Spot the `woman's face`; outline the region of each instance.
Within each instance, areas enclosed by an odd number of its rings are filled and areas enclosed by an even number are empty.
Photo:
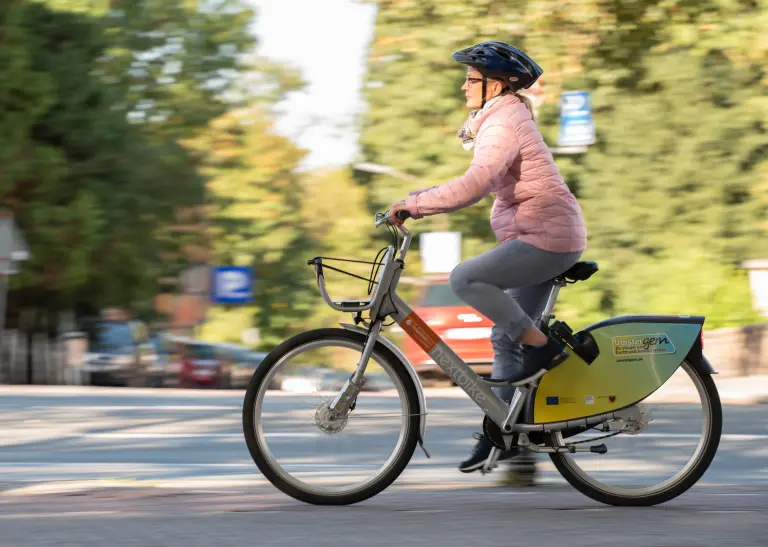
[[[482,74],[475,68],[469,67],[467,71],[466,79],[460,90],[465,92],[466,100],[466,107],[471,110],[482,108]],[[497,80],[488,78],[486,86],[486,101],[500,94],[503,88],[502,84]]]

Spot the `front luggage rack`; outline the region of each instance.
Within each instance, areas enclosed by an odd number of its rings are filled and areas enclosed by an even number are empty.
[[[323,269],[325,268],[368,282],[367,294],[370,296],[373,290],[374,286],[378,284],[376,280],[380,267],[385,263],[379,259],[387,251],[389,247],[384,247],[377,254],[374,261],[366,261],[333,257],[328,257],[322,256],[316,257],[307,261],[307,265],[314,265],[317,276],[323,275]],[[371,264],[371,274],[368,278],[323,263],[323,260],[329,260],[341,262],[364,264]]]
[[[381,266],[387,266],[386,252],[392,247],[385,247],[379,251],[374,261],[369,261],[332,257],[319,256],[307,261],[308,265],[314,266],[319,289],[323,298],[330,307],[339,311],[350,312],[359,312],[371,309],[378,296],[378,287],[380,280],[377,279]],[[324,270],[331,270],[364,281],[368,282],[367,293],[369,297],[374,293],[370,300],[350,300],[334,301],[328,293],[326,287]],[[365,277],[325,263],[324,260],[351,263],[372,265],[369,277]],[[385,260],[379,260],[383,253]],[[377,288],[375,294],[373,288]]]

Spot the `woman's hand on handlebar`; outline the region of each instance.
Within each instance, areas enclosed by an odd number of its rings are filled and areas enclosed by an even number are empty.
[[[400,201],[393,204],[390,209],[389,214],[389,219],[391,223],[397,226],[401,226],[406,219],[410,218],[410,214],[405,207],[405,201]]]

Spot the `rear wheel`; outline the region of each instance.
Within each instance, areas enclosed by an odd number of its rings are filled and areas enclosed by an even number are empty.
[[[639,432],[630,435],[625,433],[597,441],[606,445],[607,454],[582,453],[564,453],[550,454],[553,463],[562,476],[575,488],[592,499],[609,505],[626,506],[650,506],[666,502],[684,493],[698,481],[710,465],[718,448],[722,429],[722,411],[718,391],[711,376],[700,373],[685,360],[673,377],[639,406],[631,407],[628,411],[637,414],[639,408],[652,418]],[[600,436],[596,430],[568,436],[568,444]],[[562,431],[550,434],[551,446],[567,446]],[[672,404],[663,402],[671,389],[676,391],[675,400],[686,397],[688,402]],[[687,426],[694,426],[690,432],[680,430]]]
[[[364,376],[377,386],[375,391],[363,389],[358,395],[352,410],[346,415],[335,415],[328,407],[352,372],[341,373],[338,369],[352,371],[363,350],[366,338],[361,334],[340,329],[319,329],[295,336],[279,346],[257,367],[246,392],[243,410],[243,431],[250,454],[262,473],[275,487],[298,500],[317,505],[345,505],[363,501],[381,492],[399,476],[410,461],[418,440],[421,410],[417,389],[405,365],[381,343],[375,345]]]

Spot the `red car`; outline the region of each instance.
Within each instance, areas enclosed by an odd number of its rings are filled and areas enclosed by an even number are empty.
[[[194,342],[185,344],[182,351],[181,368],[179,375],[179,387],[202,387],[229,388],[230,380],[228,363],[214,345],[203,342]]]
[[[490,375],[493,358],[493,351],[490,339],[491,329],[493,324],[490,320],[462,301],[452,292],[448,283],[448,276],[426,278],[424,288],[413,310],[477,373],[483,375]],[[422,378],[445,378],[445,374],[434,362],[413,340],[406,336],[402,345],[404,353]]]

